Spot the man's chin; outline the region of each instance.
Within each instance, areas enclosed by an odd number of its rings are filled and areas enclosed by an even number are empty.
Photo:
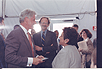
[[[42,30],[46,30],[48,28],[42,28]]]

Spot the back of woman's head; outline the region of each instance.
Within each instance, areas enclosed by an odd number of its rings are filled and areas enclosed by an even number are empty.
[[[89,36],[89,40],[92,36],[91,32],[87,29],[83,29],[80,33],[81,36],[82,34],[82,33],[84,30],[87,36],[88,38]]]
[[[71,45],[75,45],[77,42],[78,34],[76,30],[74,28],[70,27],[65,27],[63,30],[64,36],[64,40],[67,39],[69,39],[69,42],[66,44]]]

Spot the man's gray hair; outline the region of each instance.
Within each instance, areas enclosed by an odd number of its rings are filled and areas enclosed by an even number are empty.
[[[20,14],[19,19],[20,23],[24,22],[25,17],[29,17],[27,18],[33,17],[33,15],[36,15],[35,11],[34,11],[30,9],[24,9]]]

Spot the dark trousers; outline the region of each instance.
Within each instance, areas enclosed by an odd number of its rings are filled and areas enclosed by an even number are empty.
[[[86,62],[86,68],[90,68],[91,63],[91,59],[90,61]]]

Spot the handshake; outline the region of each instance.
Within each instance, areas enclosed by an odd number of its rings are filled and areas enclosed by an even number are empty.
[[[49,59],[42,56],[37,55],[36,58],[33,58],[33,63],[34,65],[38,65],[40,63],[44,62],[44,60]]]

